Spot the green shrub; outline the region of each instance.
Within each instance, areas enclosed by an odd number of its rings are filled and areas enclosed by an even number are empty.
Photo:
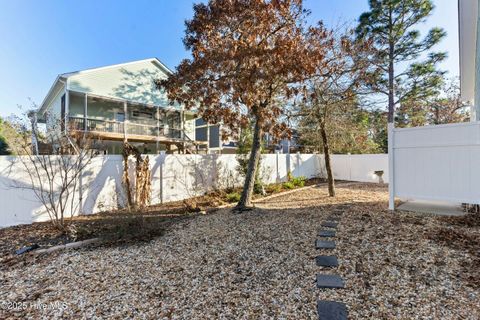
[[[290,181],[294,178],[290,170],[289,172],[288,170],[287,175],[287,181]]]
[[[273,185],[268,185],[266,189],[267,189],[267,192],[272,193],[277,193],[281,191],[282,189],[282,185],[280,184],[271,184]]]
[[[306,181],[306,177],[302,176],[299,176],[299,177],[292,178],[290,182],[293,183],[294,186],[298,187],[302,187],[304,186]]]
[[[295,185],[291,182],[287,182],[283,183],[283,188],[286,189],[294,189],[295,187]]]
[[[228,193],[226,196],[228,202],[239,202],[241,197],[241,195],[237,192],[231,192],[233,193]]]

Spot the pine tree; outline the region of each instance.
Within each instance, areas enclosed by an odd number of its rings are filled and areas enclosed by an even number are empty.
[[[421,99],[432,94],[433,90],[442,84],[443,73],[437,69],[437,64],[446,58],[446,54],[431,52],[432,47],[439,43],[446,35],[445,31],[440,28],[432,28],[424,38],[420,40],[420,31],[413,29],[417,25],[425,21],[435,7],[431,0],[369,0],[370,11],[363,13],[359,19],[359,24],[356,30],[357,36],[363,39],[367,38],[372,39],[376,50],[372,57],[372,62],[377,68],[375,73],[376,79],[371,85],[375,92],[382,93],[388,96],[388,123],[394,123],[395,106],[405,100]],[[426,59],[420,62],[416,61],[423,55],[427,55]],[[405,64],[410,65],[401,69]]]

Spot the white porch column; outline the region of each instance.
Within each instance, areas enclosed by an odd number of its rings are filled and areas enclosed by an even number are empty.
[[[394,199],[395,201],[394,178],[394,134],[395,136],[394,127],[394,123],[388,123],[388,165],[389,183],[388,187],[389,191],[389,210],[395,210],[395,206]]]
[[[88,99],[88,95],[89,94],[85,93],[84,100],[84,132],[87,132],[88,130]]]
[[[125,100],[123,104],[124,110],[124,129],[123,127],[124,133],[124,142],[127,142],[128,140],[127,135],[128,137],[128,132],[127,128],[128,124],[128,112],[127,103]]]
[[[159,108],[157,105],[156,109],[157,127],[157,131],[156,148],[156,152],[157,154],[159,153],[159,149],[160,131],[160,115]]]
[[[66,84],[65,91],[65,112],[63,122],[64,120],[64,127],[65,135],[68,131],[69,121],[69,89],[68,91],[67,86]]]

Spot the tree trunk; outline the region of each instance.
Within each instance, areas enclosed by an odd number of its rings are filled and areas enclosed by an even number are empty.
[[[335,194],[335,190],[333,172],[332,173],[330,154],[327,135],[326,133],[325,126],[321,124],[320,129],[321,136],[322,138],[324,155],[325,161],[325,165],[327,173],[327,177],[329,196],[334,198]]]
[[[388,78],[388,123],[393,123],[394,121],[394,103],[395,105],[394,98],[395,93],[394,90],[394,44],[390,42],[389,49],[389,57]]]
[[[395,105],[394,96],[395,95],[394,88],[394,56],[395,44],[392,37],[393,37],[394,28],[393,21],[393,12],[392,7],[390,7],[389,16],[389,48],[388,57],[389,61],[388,72],[388,123],[394,123],[394,109]]]
[[[262,133],[261,126],[257,117],[255,124],[252,146],[249,161],[243,189],[240,200],[236,207],[236,210],[241,211],[246,209],[251,206],[251,202],[255,181],[256,173],[258,169],[258,164],[260,159],[261,151],[261,145]]]

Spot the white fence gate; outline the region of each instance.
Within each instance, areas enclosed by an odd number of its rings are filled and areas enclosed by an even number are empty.
[[[393,173],[390,177],[390,209],[394,208],[393,200],[395,196],[406,199],[433,200],[461,203],[480,204],[480,189],[478,185],[480,178],[480,122],[463,123],[418,127],[414,128],[389,128],[391,140],[391,148],[390,169]]]

